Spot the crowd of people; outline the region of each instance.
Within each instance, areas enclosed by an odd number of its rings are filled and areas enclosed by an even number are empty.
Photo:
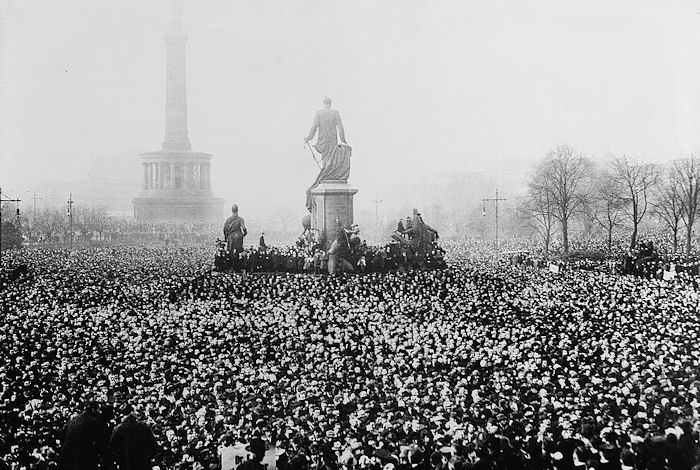
[[[671,275],[696,284],[700,281],[700,253],[696,249],[690,254],[674,251],[668,237],[658,237],[657,234],[648,233],[642,238],[634,249],[630,249],[628,240],[622,237],[615,237],[612,251],[608,251],[605,246],[605,242],[593,237],[579,237],[572,239],[569,253],[563,253],[560,245],[554,242],[549,250],[544,250],[541,244],[532,239],[510,238],[501,242],[497,251],[493,240],[473,239],[446,240],[440,244],[448,250],[455,247],[468,251],[470,259],[487,260],[498,259],[504,263],[538,269],[547,269],[553,265],[559,269],[568,271],[585,270],[626,275],[630,274],[649,278],[653,277],[661,279],[666,275]]]
[[[244,247],[244,239],[248,232],[245,221],[238,213],[238,206],[234,203],[231,215],[224,225],[223,238],[216,241],[215,267],[216,271],[274,272],[307,273],[319,274],[323,273],[336,274],[350,272],[363,274],[418,269],[439,269],[445,267],[444,250],[437,244],[437,232],[424,223],[418,211],[414,209],[414,218],[406,218],[406,228],[401,221],[392,242],[380,247],[369,246],[365,240],[361,240],[359,227],[356,223],[348,227],[338,224],[334,233],[325,234],[311,228],[310,219],[306,220],[304,232],[300,235],[295,245],[280,248],[267,246],[263,232],[256,246]]]
[[[447,269],[398,271],[353,276],[312,276],[283,272],[254,276],[212,274],[212,250],[204,247],[86,249],[73,251],[28,249],[3,254],[2,271],[21,263],[29,268],[17,278],[0,277],[0,365],[0,468],[29,469],[57,468],[62,459],[66,428],[71,418],[96,403],[110,431],[126,413],[149,427],[156,441],[151,463],[161,469],[219,469],[222,449],[238,444],[263,441],[278,450],[276,465],[280,470],[335,469],[585,469],[690,469],[696,464],[700,423],[700,293],[686,283],[586,271],[556,273],[487,262],[473,256],[468,245],[447,243]],[[115,460],[107,440],[102,469]]]
[[[219,241],[215,257],[216,270],[238,272],[245,271],[249,273],[262,272],[273,273],[277,272],[319,274],[328,273],[330,256],[328,251],[318,244],[307,245],[300,243],[293,246],[271,247],[264,245],[250,246],[235,255],[228,251],[224,242]],[[348,271],[362,274],[395,271],[406,271],[417,267],[414,259],[413,252],[395,243],[391,243],[380,247],[370,246],[364,240],[354,245],[346,245],[347,252],[343,257],[349,264]],[[434,244],[431,249],[422,266],[426,269],[439,269],[445,266],[444,251],[438,244]]]
[[[111,244],[145,244],[170,245],[174,246],[183,245],[207,243],[214,237],[218,230],[218,224],[206,222],[149,223],[126,220],[113,220],[110,225],[109,240]]]

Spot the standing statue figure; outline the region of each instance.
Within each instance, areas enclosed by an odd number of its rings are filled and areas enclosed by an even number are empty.
[[[238,215],[238,204],[232,204],[232,214],[226,221],[223,229],[224,239],[226,240],[228,253],[237,254],[243,251],[243,240],[247,233],[247,229],[243,218]]]
[[[347,144],[340,114],[337,110],[331,108],[331,99],[326,96],[323,101],[324,109],[317,111],[313,124],[307,137],[303,140],[307,143],[313,139],[318,130],[318,141],[312,146],[322,155],[322,167],[316,179],[306,193],[306,205],[308,210],[312,211],[313,199],[310,192],[325,180],[338,180],[347,181],[350,173],[350,167],[351,147]],[[341,144],[338,143],[338,133],[340,137]]]

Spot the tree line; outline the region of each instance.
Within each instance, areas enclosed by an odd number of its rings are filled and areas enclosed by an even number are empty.
[[[690,254],[692,249],[693,230],[697,220],[700,201],[700,159],[694,155],[680,158],[664,165],[641,161],[627,156],[617,157],[612,155],[606,162],[597,162],[567,145],[560,145],[552,150],[539,162],[535,165],[529,177],[526,194],[519,203],[518,214],[541,238],[546,253],[549,249],[555,230],[560,229],[564,253],[568,253],[570,234],[573,223],[577,220],[598,225],[606,234],[608,252],[612,249],[613,233],[627,225],[630,230],[630,250],[637,246],[640,224],[647,218],[655,216],[665,225],[672,237],[674,253],[679,251],[679,238],[685,237],[685,253]]]
[[[34,214],[27,216],[22,216],[15,224],[19,229],[24,239],[29,242],[43,242],[48,243],[65,242],[72,236],[75,241],[102,240],[105,233],[113,223],[104,206],[82,206],[72,208],[72,234],[71,230],[71,217],[66,209],[51,207],[45,207],[39,210]],[[6,219],[5,214],[2,219]]]

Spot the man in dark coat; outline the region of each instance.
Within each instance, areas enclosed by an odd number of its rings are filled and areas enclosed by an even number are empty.
[[[68,470],[84,470],[97,469],[102,459],[107,446],[108,430],[107,423],[103,418],[96,403],[92,402],[87,404],[84,411],[70,419],[64,431],[64,435],[60,457],[60,468]]]
[[[117,426],[112,434],[110,441],[110,450],[112,458],[116,463],[120,470],[150,470],[152,466],[151,462],[157,451],[157,447],[156,440],[149,426],[145,423],[138,420],[129,406],[124,412],[127,414],[122,423]]]
[[[250,444],[245,448],[252,454],[252,458],[242,463],[237,470],[265,470],[265,466],[261,464],[263,459],[264,459],[266,450],[266,444],[261,438],[252,438]]]

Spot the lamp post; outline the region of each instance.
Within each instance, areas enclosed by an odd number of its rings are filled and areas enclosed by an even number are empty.
[[[379,228],[378,210],[379,204],[380,204],[384,201],[378,199],[378,196],[375,192],[375,200],[371,201],[374,203],[375,207],[375,225],[377,232],[377,233],[379,237],[380,226]]]
[[[498,254],[499,248],[499,239],[498,235],[499,235],[498,217],[499,217],[498,213],[499,201],[507,201],[503,198],[499,198],[498,191],[496,188],[495,194],[495,198],[483,198],[482,201],[484,205],[482,212],[482,216],[485,217],[486,215],[486,202],[494,202],[495,210],[495,241],[496,251]]]
[[[10,203],[14,202],[16,205],[16,217],[19,222],[20,214],[19,203],[22,200],[18,198],[11,198],[7,199],[2,197],[2,191],[0,188],[0,250],[1,252],[2,240],[1,242],[2,220],[2,207],[4,207],[3,203]]]
[[[72,193],[69,193],[69,199],[67,202],[67,211],[69,219],[69,230],[70,234],[69,235],[70,239],[69,243],[70,249],[71,251],[73,248],[73,217],[72,204],[73,206],[74,202],[72,199]]]

